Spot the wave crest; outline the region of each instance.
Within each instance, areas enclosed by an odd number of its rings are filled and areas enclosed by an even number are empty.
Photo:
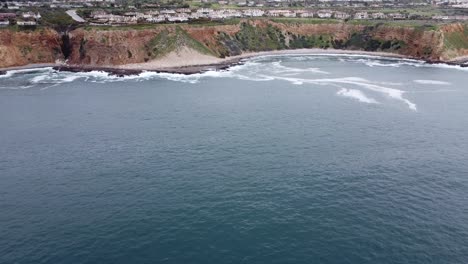
[[[337,95],[348,97],[352,98],[364,103],[373,104],[377,104],[378,102],[374,99],[366,96],[363,92],[359,90],[342,88],[342,89],[337,92]]]

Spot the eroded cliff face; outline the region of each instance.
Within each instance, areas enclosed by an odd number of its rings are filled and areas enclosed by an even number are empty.
[[[62,40],[60,35],[55,30],[49,29],[44,29],[32,31],[22,31],[18,32],[5,29],[0,30],[0,67],[4,67],[19,66],[34,63],[53,63],[57,60],[63,59],[63,53],[61,49]]]
[[[154,29],[146,30],[88,30],[78,29],[69,33],[70,43],[70,54],[66,61],[71,64],[100,65],[117,65],[142,62],[149,59],[148,53],[145,47],[151,40],[161,32],[161,27],[155,27]]]
[[[464,57],[468,56],[468,25],[459,23],[444,25],[440,27],[440,31],[442,35],[442,43],[445,48],[441,56],[441,60],[448,60],[457,57]]]
[[[77,29],[67,33],[59,33],[51,29],[44,29],[26,32],[16,32],[8,30],[0,30],[0,67],[18,66],[33,63],[52,63],[58,60],[65,60],[72,65],[111,66],[156,60],[183,47],[188,47],[201,53],[217,57],[227,57],[240,54],[244,52],[305,48],[326,48],[391,52],[425,60],[449,60],[456,57],[468,55],[468,27],[463,24],[455,24],[443,25],[436,28],[393,26],[378,24],[372,26],[340,23],[332,24],[314,24],[287,22],[282,23],[261,19],[263,20],[245,20],[233,25],[157,25],[153,27],[142,29],[114,28],[110,29]]]

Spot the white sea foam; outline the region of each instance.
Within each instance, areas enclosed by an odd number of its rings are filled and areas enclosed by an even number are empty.
[[[451,85],[451,83],[443,81],[431,80],[413,80],[413,82],[421,84],[439,85]]]
[[[87,77],[79,73],[65,73],[61,72],[61,73],[54,71],[50,71],[33,77],[28,81],[32,84],[58,84],[72,82],[80,78]]]
[[[122,81],[165,80],[178,82],[197,83],[206,78],[233,78],[250,81],[262,81],[283,80],[297,85],[310,84],[339,86],[341,90],[337,93],[341,96],[352,97],[362,102],[373,103],[378,102],[364,93],[362,89],[382,94],[406,104],[411,110],[417,110],[416,105],[404,96],[405,91],[394,88],[403,84],[401,83],[373,81],[358,77],[334,78],[316,78],[304,77],[307,73],[316,74],[328,74],[330,73],[319,68],[299,68],[287,66],[282,61],[265,59],[269,57],[280,57],[280,60],[291,61],[291,57],[283,55],[269,55],[248,59],[242,64],[231,67],[227,70],[219,71],[213,70],[190,75],[144,71],[140,74],[120,77],[101,71],[74,73],[56,71],[49,67],[40,69],[29,69],[9,71],[0,78],[7,78],[23,72],[38,72],[29,76],[29,84],[57,84],[74,81],[80,79],[87,81],[103,83],[107,82]],[[408,59],[390,58],[371,55],[349,54],[320,54],[308,55],[292,54],[293,61],[312,60],[319,58],[336,57],[341,61],[362,63],[372,67],[399,67],[403,66],[447,68],[461,70],[468,70],[459,66],[440,64],[429,64],[422,61]],[[434,80],[414,80],[414,83],[438,85],[448,85],[451,83]]]
[[[0,78],[8,78],[13,76],[17,74],[21,74],[35,72],[46,72],[52,70],[52,67],[45,67],[43,68],[36,68],[26,69],[10,70],[6,71],[6,73],[2,75],[0,75]]]
[[[0,75],[0,79],[3,78],[8,78],[14,75],[13,71],[8,71],[4,74]]]
[[[401,66],[421,67],[430,68],[438,68],[451,69],[463,71],[468,71],[468,67],[463,67],[459,65],[451,65],[442,63],[438,63],[434,64],[423,61],[410,59],[390,58],[378,59],[380,58],[360,59],[355,59],[351,58],[346,60],[348,62],[355,62],[362,63],[370,67],[395,67],[397,68]]]
[[[275,80],[275,77],[265,75],[261,75],[261,74],[255,76],[251,76],[239,74],[235,74],[231,76],[241,80],[254,81],[270,81]]]
[[[454,92],[458,92],[458,90],[452,89],[439,89],[435,90],[420,90],[408,92],[406,93],[415,93],[413,94],[422,93],[441,93]]]
[[[331,73],[318,69],[320,68],[298,68],[288,67],[281,64],[281,61],[275,61],[277,62],[273,62],[270,64],[274,67],[273,68],[272,70],[279,73],[300,73],[305,72],[309,73],[322,74],[329,74]]]
[[[403,84],[404,83],[392,82],[377,82],[382,85],[398,86],[402,86]]]
[[[234,66],[225,71],[208,71],[201,73],[189,75],[168,73],[160,73],[145,71],[137,75],[132,75],[120,77],[101,71],[81,72],[75,73],[55,71],[51,68],[44,68],[39,70],[40,75],[36,75],[29,79],[29,83],[34,84],[52,84],[48,88],[63,83],[72,82],[78,79],[84,79],[85,81],[100,82],[127,81],[137,81],[159,79],[189,83],[196,83],[205,78],[236,78],[241,80],[256,81],[271,81],[276,79],[281,80],[288,81],[296,85],[301,85],[305,83],[321,85],[351,85],[360,87],[375,92],[384,94],[396,100],[403,101],[411,110],[416,110],[416,105],[407,99],[403,97],[404,92],[400,90],[383,86],[384,84],[375,82],[359,77],[333,78],[322,78],[314,79],[293,77],[287,73],[301,73],[328,74],[317,68],[295,68],[282,65],[280,60],[269,63],[261,62],[257,60],[249,61],[242,65]],[[368,97],[361,91],[347,87],[341,87],[340,95],[355,98],[363,102],[372,103],[378,102],[376,100]],[[22,71],[38,71],[37,69],[31,69],[27,70],[19,70],[12,73],[7,73],[12,75]]]
[[[62,79],[61,80],[62,83],[71,82],[72,82],[79,78],[82,78],[82,76],[78,76],[74,75],[76,76],[68,76]]]
[[[462,71],[468,71],[468,67],[463,67],[459,65],[451,65],[440,63],[442,64],[425,64],[429,66],[427,67],[441,68],[450,69],[454,69]]]
[[[38,83],[43,81],[47,79],[48,77],[49,76],[45,74],[43,75],[36,76],[29,81],[32,83]]]
[[[409,59],[391,58],[380,59],[368,58],[365,58],[361,59],[350,59],[346,61],[351,62],[355,62],[362,63],[370,67],[392,67],[397,68],[402,66],[406,66],[421,67],[425,65],[429,65],[430,64],[426,64],[422,61],[413,60]]]
[[[368,66],[373,67],[377,66],[384,67],[399,67],[403,65],[408,65],[405,63],[382,63],[378,61],[374,61],[370,60],[365,62],[364,63]]]
[[[377,104],[378,102],[374,99],[367,96],[361,91],[359,90],[342,88],[342,89],[337,92],[337,95],[348,97],[355,99],[356,99],[361,102],[366,103],[373,104]]]
[[[399,100],[407,104],[410,109],[416,111],[417,111],[417,109],[416,104],[415,104],[409,100],[403,97],[404,91],[392,88],[385,87],[378,85],[370,83],[367,80],[363,81],[357,81],[357,79],[361,79],[363,78],[358,78],[352,77],[350,78],[339,78],[335,80],[338,82],[343,83],[352,84],[377,92],[385,94],[394,99]]]
[[[407,99],[403,97],[404,91],[392,88],[385,87],[374,83],[366,79],[358,77],[333,78],[327,79],[305,79],[285,77],[275,76],[276,79],[288,81],[292,83],[296,83],[300,82],[320,85],[339,84],[341,85],[346,84],[354,85],[371,91],[381,93],[386,95],[393,99],[398,100],[405,103],[411,110],[417,111],[417,107],[414,103]]]

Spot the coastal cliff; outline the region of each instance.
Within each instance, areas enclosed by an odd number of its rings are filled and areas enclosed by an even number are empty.
[[[97,27],[76,29],[68,32],[58,32],[52,29],[38,29],[31,31],[15,31],[8,29],[0,29],[0,67],[20,66],[35,63],[51,63],[62,61],[70,65],[79,65],[95,67],[111,67],[162,60],[167,57],[184,59],[183,55],[189,52],[212,58],[225,58],[249,52],[311,48],[354,50],[387,52],[430,61],[448,61],[468,55],[468,25],[458,23],[435,26],[414,26],[391,24],[311,23],[306,20],[257,19],[259,20],[243,20],[230,24],[156,25],[137,28],[101,28]]]
[[[47,28],[33,31],[16,31],[5,29],[0,30],[0,67],[20,66],[35,63],[53,63],[57,60],[63,60],[62,41],[59,33],[55,30]]]

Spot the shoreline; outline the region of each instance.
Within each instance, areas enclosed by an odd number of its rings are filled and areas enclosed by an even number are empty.
[[[243,64],[246,60],[257,57],[291,55],[295,56],[304,55],[324,55],[322,56],[333,55],[370,56],[377,57],[400,59],[408,59],[422,61],[429,64],[443,64],[464,67],[468,67],[468,57],[455,58],[449,61],[437,61],[425,60],[399,54],[384,52],[378,52],[354,50],[320,49],[292,49],[290,50],[281,50],[254,52],[247,52],[239,55],[223,58],[212,57],[212,61],[206,59],[206,55],[198,54],[205,57],[202,63],[187,63],[186,60],[178,60],[179,63],[171,66],[164,66],[165,58],[154,60],[149,62],[120,65],[104,65],[100,66],[90,65],[74,65],[63,63],[50,63],[30,64],[19,66],[0,68],[0,76],[7,74],[8,71],[37,69],[51,67],[55,70],[61,71],[78,72],[102,71],[121,77],[129,75],[137,75],[146,71],[161,73],[168,73],[190,75],[212,70],[216,71],[228,69],[233,66]],[[188,61],[197,61],[197,55],[193,55]]]

